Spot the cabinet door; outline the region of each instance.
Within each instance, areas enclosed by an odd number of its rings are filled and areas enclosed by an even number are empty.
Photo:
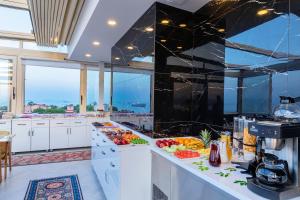
[[[73,127],[70,128],[69,139],[69,146],[70,148],[77,147],[81,147],[85,146],[86,137],[86,127],[84,124],[83,126],[79,126]]]
[[[57,149],[68,148],[68,133],[69,128],[67,127],[50,127],[50,149]]]
[[[31,123],[30,121],[13,121],[12,129],[12,133],[14,136],[12,140],[12,152],[23,152],[30,151],[30,147]]]
[[[49,127],[33,127],[32,129],[31,146],[31,151],[46,150],[50,149],[49,148]]]

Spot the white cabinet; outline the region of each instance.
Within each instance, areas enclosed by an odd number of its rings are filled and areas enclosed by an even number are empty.
[[[69,127],[50,127],[50,149],[57,149],[68,148],[68,137]]]
[[[13,120],[12,123],[12,132],[14,135],[12,142],[12,152],[19,152],[30,151],[31,141],[31,121],[29,120],[24,121],[18,120]]]
[[[50,125],[50,149],[55,149],[72,148],[79,147],[90,146],[90,142],[89,140],[89,145],[87,145],[87,134],[86,123],[85,119],[63,119],[61,120],[51,120]]]
[[[7,119],[1,119],[0,122],[0,131],[7,131],[11,132],[11,120]]]
[[[49,120],[35,120],[37,121],[32,121],[31,132],[31,151],[49,150]]]
[[[12,133],[14,136],[12,142],[12,152],[20,152],[33,151],[48,150],[49,148],[49,120],[13,120],[12,123]]]
[[[86,127],[84,124],[83,126],[79,126],[73,127],[70,128],[69,139],[69,147],[82,147],[87,146],[86,143],[87,136],[86,131]]]

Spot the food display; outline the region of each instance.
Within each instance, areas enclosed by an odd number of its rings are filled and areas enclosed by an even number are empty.
[[[176,141],[172,139],[164,139],[162,140],[158,140],[157,139],[156,144],[159,148],[170,147],[173,145],[177,145],[180,144]]]
[[[97,122],[93,122],[92,124],[96,127],[106,128],[115,127],[113,123],[109,122],[101,122],[103,123]]]
[[[179,150],[184,150],[187,148],[183,145],[174,145],[170,146],[171,147],[167,146],[163,147],[164,150],[169,153],[173,153]]]
[[[200,157],[200,154],[198,152],[189,150],[179,150],[175,152],[174,155],[178,158],[183,159],[192,158],[196,158]]]
[[[117,129],[113,129],[109,130],[104,130],[103,133],[105,133],[107,137],[111,140],[116,144],[119,145],[136,144],[148,144],[148,141],[145,140],[141,138],[137,135],[133,133],[133,132],[129,130]]]
[[[177,138],[174,140],[180,144],[184,145],[187,149],[195,150],[199,150],[204,148],[204,143],[200,140],[196,138],[188,138],[182,137],[184,138]]]
[[[130,142],[133,144],[148,144],[148,141],[144,139],[140,138],[136,138],[138,139],[132,139]]]

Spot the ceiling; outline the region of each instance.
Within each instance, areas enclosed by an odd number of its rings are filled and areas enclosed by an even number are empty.
[[[92,62],[110,62],[111,54],[111,48],[148,9],[156,0],[88,0],[83,8],[76,27],[69,49],[69,59]],[[166,4],[189,11],[195,12],[210,0],[159,0],[159,2]],[[113,19],[117,21],[117,24],[114,28],[107,25],[107,19]],[[101,46],[93,46],[93,41],[99,41]],[[86,57],[87,52],[92,57]]]

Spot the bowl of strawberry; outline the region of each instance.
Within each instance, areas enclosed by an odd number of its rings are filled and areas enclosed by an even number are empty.
[[[158,140],[156,141],[156,145],[160,148],[169,147],[173,145],[179,145],[179,143],[172,139],[161,139],[163,140]]]

